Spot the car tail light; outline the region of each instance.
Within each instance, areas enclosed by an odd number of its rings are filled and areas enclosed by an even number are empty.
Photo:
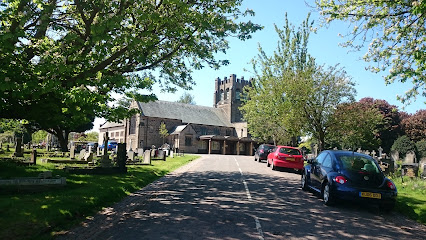
[[[334,178],[334,181],[338,183],[343,184],[347,182],[347,179],[345,177],[341,176],[338,176]]]
[[[395,184],[393,182],[388,180],[387,183],[387,187],[390,189],[395,190],[396,188]]]

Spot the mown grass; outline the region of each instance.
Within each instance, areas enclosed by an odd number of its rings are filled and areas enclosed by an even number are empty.
[[[423,224],[426,224],[426,181],[418,178],[414,178],[412,179],[408,177],[400,178],[402,177],[397,177],[392,179],[397,186],[398,194],[397,202],[395,210],[405,215],[410,218],[415,220]]]
[[[36,188],[30,189],[16,188],[0,188],[0,239],[51,239],[58,232],[64,231],[79,223],[88,217],[93,215],[101,209],[119,201],[129,194],[138,190],[157,179],[198,157],[196,156],[187,155],[183,157],[169,158],[165,161],[153,161],[151,166],[136,166],[128,165],[128,174],[104,175],[81,175],[65,173],[58,164],[40,164],[33,166],[18,166],[12,162],[0,162],[0,178],[25,177],[37,177],[41,171],[51,171],[54,176],[59,175],[67,178],[67,186],[44,189]]]

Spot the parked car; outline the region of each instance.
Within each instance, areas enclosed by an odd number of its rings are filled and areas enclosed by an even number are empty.
[[[118,145],[117,141],[113,140],[108,140],[108,147],[107,145],[108,150],[112,150],[116,149],[117,145]],[[102,149],[104,148],[104,144],[103,144],[99,147]]]
[[[274,170],[278,167],[294,169],[298,171],[302,171],[304,164],[304,160],[303,156],[301,152],[298,148],[287,146],[277,146],[268,154],[267,159],[267,165],[268,167],[272,166],[273,171]]]
[[[331,150],[327,150],[318,155],[317,159],[308,160],[308,164],[304,167],[301,178],[301,186],[303,190],[312,189],[321,194],[323,200],[326,205],[333,205],[337,200],[350,201],[357,201],[378,203],[384,210],[388,211],[392,210],[395,204],[397,195],[397,190],[395,184],[389,179],[385,177],[376,160],[369,156],[364,154],[349,151]]]
[[[257,149],[255,152],[255,161],[259,161],[260,162],[267,159],[267,155],[271,152],[270,151],[276,147],[275,145],[265,144],[261,144]]]

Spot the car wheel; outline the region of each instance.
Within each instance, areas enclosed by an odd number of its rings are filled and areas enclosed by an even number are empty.
[[[268,158],[267,160],[266,164],[267,162],[267,167],[270,167],[270,164]]]
[[[257,161],[257,158],[255,156],[254,161]]]
[[[301,179],[301,186],[302,190],[307,191],[308,189],[307,179],[305,174],[302,172]]]
[[[324,203],[325,205],[329,206],[333,205],[334,201],[333,197],[330,191],[331,190],[330,185],[329,183],[325,183],[322,190]]]

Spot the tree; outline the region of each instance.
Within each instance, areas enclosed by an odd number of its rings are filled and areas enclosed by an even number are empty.
[[[398,151],[400,157],[404,157],[405,156],[407,152],[411,151],[415,152],[415,150],[416,148],[414,143],[410,140],[408,136],[404,135],[403,135],[396,140],[392,146],[391,150]]]
[[[381,143],[381,147],[383,148],[384,152],[389,152],[395,140],[400,136],[404,134],[401,128],[401,120],[404,116],[403,117],[404,113],[400,112],[396,106],[388,103],[387,101],[379,99],[375,99],[367,97],[368,98],[363,98],[359,100],[360,103],[368,105],[368,106],[376,108],[382,115],[383,120],[375,127],[378,131],[378,137]]]
[[[159,1],[155,0],[119,1],[67,1],[63,2],[51,1],[38,1],[13,0],[0,2],[0,76],[0,116],[12,119],[25,119],[42,129],[55,134],[61,142],[61,146],[66,143],[67,133],[86,127],[96,117],[104,117],[108,120],[115,121],[133,115],[135,110],[130,110],[121,105],[110,105],[115,94],[141,101],[148,101],[156,99],[155,95],[143,95],[138,90],[150,90],[154,82],[158,82],[164,89],[172,91],[179,87],[189,90],[194,82],[191,76],[192,71],[207,66],[215,68],[228,64],[228,60],[216,60],[214,53],[225,52],[228,47],[227,37],[233,36],[245,40],[262,27],[251,22],[238,21],[238,17],[255,14],[249,10],[243,13],[239,10],[242,0],[219,1],[211,0],[184,1],[180,0]],[[157,79],[152,76],[154,70],[160,74]]]
[[[275,28],[280,38],[277,50],[270,57],[259,47],[259,56],[253,60],[253,67],[257,75],[250,87],[244,88],[248,98],[241,108],[245,118],[248,122],[249,131],[253,136],[267,134],[272,137],[278,127],[281,132],[293,137],[303,133],[310,134],[320,143],[320,148],[324,150],[324,144],[330,117],[334,110],[335,106],[344,101],[352,101],[355,93],[354,84],[344,71],[337,66],[331,67],[317,66],[313,57],[309,55],[307,45],[313,22],[309,22],[309,16],[296,31],[287,19],[283,29]],[[265,133],[261,133],[263,125],[273,125]]]
[[[416,141],[426,140],[426,110],[422,109],[423,110],[419,110],[414,114],[409,116],[409,117],[402,120],[401,124],[403,129],[404,129],[405,134],[413,141],[418,142]]]
[[[413,87],[402,96],[398,96],[399,100],[404,103],[408,103],[419,94],[426,96],[426,87],[425,83],[426,75],[426,48],[425,43],[426,31],[425,16],[426,8],[426,1],[397,1],[379,0],[371,1],[343,0],[338,1],[332,0],[316,0],[315,3],[326,23],[336,20],[341,20],[350,22],[353,27],[352,31],[346,35],[348,40],[342,45],[345,47],[351,47],[358,50],[366,43],[370,42],[368,50],[364,57],[367,62],[372,62],[369,68],[372,72],[389,71],[389,74],[385,76],[385,82],[389,84],[395,81],[405,82],[411,79]]]
[[[162,138],[163,138],[163,145],[164,143],[165,136],[166,138],[169,134],[169,133],[164,122],[161,122],[159,129],[159,133]]]
[[[359,148],[372,150],[378,148],[380,143],[379,132],[377,126],[382,125],[383,117],[378,109],[370,105],[364,103],[360,101],[361,102],[346,103],[338,105],[336,110],[333,114],[329,130],[330,139],[326,142],[334,142],[334,146],[339,147],[343,149],[348,148],[354,149]]]
[[[194,96],[186,92],[182,93],[184,94],[175,102],[183,103],[187,104],[196,105],[196,103],[194,99]]]
[[[48,133],[47,132],[43,130],[41,130],[34,132],[32,135],[32,143],[34,144],[38,144],[42,142],[42,141],[46,139]]]

